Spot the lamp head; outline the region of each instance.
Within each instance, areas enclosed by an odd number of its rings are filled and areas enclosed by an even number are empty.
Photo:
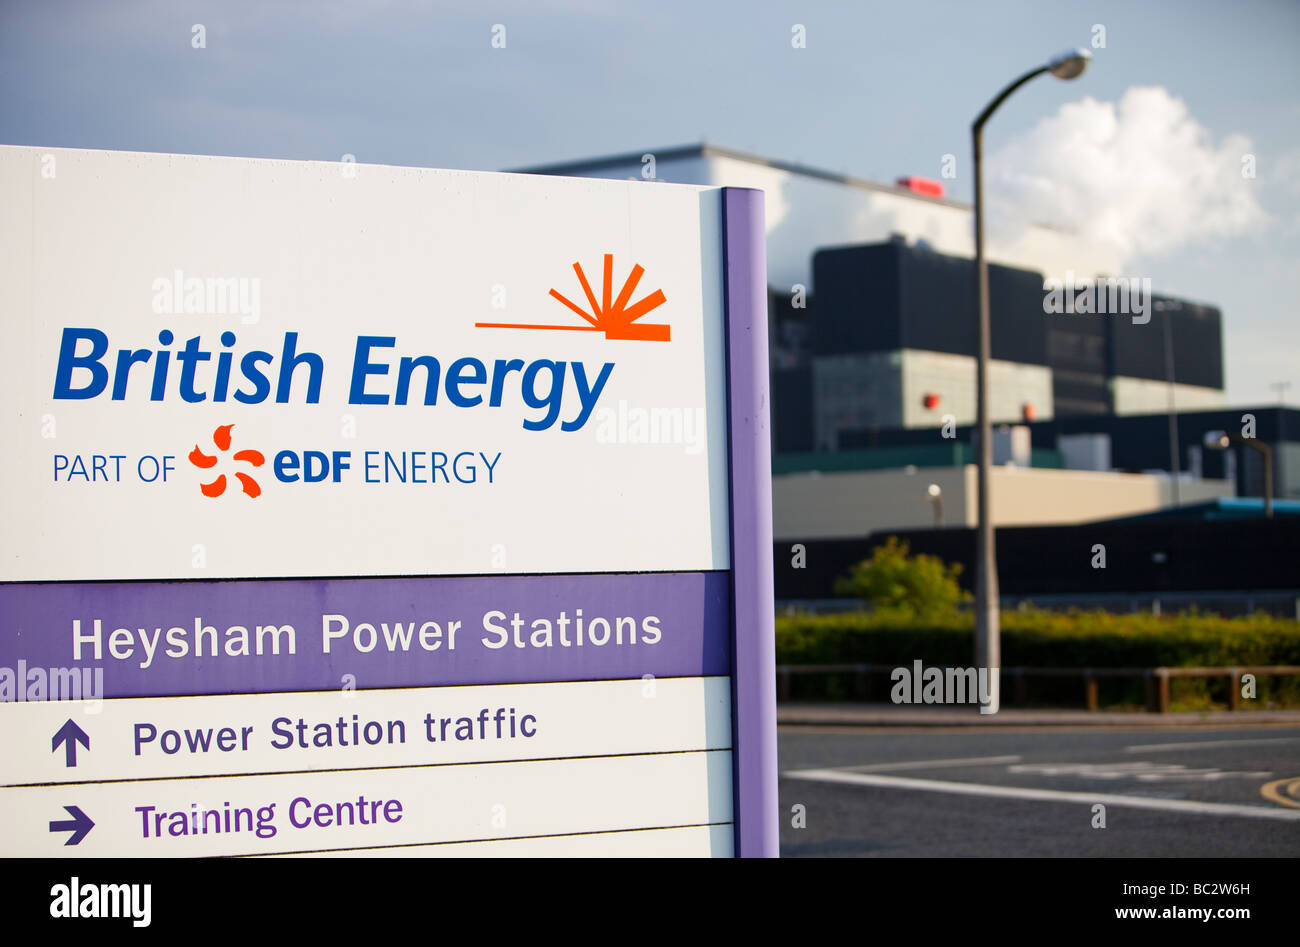
[[[1092,55],[1087,49],[1079,48],[1064,52],[1051,60],[1047,67],[1053,76],[1067,80],[1077,78],[1085,71]]]
[[[1225,431],[1219,430],[1205,432],[1203,444],[1207,449],[1218,450],[1228,449],[1230,443],[1229,438]]]

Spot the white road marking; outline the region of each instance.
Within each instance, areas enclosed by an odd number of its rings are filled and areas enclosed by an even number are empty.
[[[842,768],[854,772],[875,772],[914,769],[923,769],[988,764],[1017,763],[1023,758],[1018,755],[982,757],[900,762],[847,767]]]
[[[1150,752],[1177,751],[1183,749],[1228,746],[1242,746],[1290,743],[1300,742],[1300,737],[1287,737],[1285,738],[1263,738],[1239,740],[1225,740],[1137,745],[1125,747],[1125,752]]]
[[[1300,809],[1283,809],[1271,807],[1132,796],[1117,794],[1079,792],[944,781],[826,769],[811,769],[785,772],[785,777],[814,781],[1001,798],[1054,802],[1065,802],[1086,805],[1100,803],[1111,806],[1159,810],[1179,813],[1230,816],[1300,822]]]
[[[1047,776],[1076,775],[1091,779],[1115,780],[1132,778],[1145,782],[1172,780],[1217,781],[1236,778],[1265,779],[1273,775],[1270,771],[1226,771],[1215,768],[1190,768],[1182,764],[1155,764],[1148,762],[1116,763],[1049,763],[1016,764],[1008,767],[1008,771],[1014,773],[1029,773]]]

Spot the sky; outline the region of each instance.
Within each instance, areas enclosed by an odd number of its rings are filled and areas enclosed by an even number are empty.
[[[1069,83],[1043,76],[1008,99],[985,131],[991,213],[1076,227],[1115,246],[1129,276],[1151,278],[1154,290],[1219,306],[1224,313],[1226,382],[1229,404],[1277,404],[1279,382],[1289,405],[1300,401],[1300,77],[1300,3],[1290,0],[1067,2],[1005,0],[820,3],[579,0],[449,3],[406,0],[219,0],[0,0],[0,143],[323,160],[495,170],[704,142],[885,182],[907,173],[940,179],[945,154],[957,156],[949,194],[969,201],[969,122],[1008,81],[1068,47],[1087,46],[1095,57],[1085,75]],[[203,25],[203,48],[194,48],[194,25]]]

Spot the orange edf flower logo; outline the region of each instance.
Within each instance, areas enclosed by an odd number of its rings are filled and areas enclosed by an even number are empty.
[[[588,325],[505,324],[495,323],[475,323],[475,327],[588,331],[603,332],[607,340],[670,341],[670,326],[666,324],[638,324],[637,320],[666,302],[666,297],[660,288],[629,307],[629,301],[645,269],[638,264],[634,265],[617,298],[611,302],[613,275],[613,254],[604,254],[602,297],[598,303],[580,264],[576,262],[572,265],[591,308],[590,314],[552,287],[550,294],[584,320]]]
[[[231,431],[234,425],[230,424],[217,427],[212,436],[213,443],[221,453],[228,451],[231,445]],[[218,462],[218,457],[204,454],[197,444],[187,457],[194,466],[203,469],[212,469]],[[225,474],[220,474],[214,481],[200,484],[200,489],[204,496],[214,498],[222,495],[225,491],[227,483]],[[262,492],[260,486],[254,478],[242,472],[233,474],[241,484],[243,492],[252,498],[257,498]],[[263,454],[257,450],[245,449],[233,454],[233,460],[250,463],[253,467],[260,467],[265,461]]]

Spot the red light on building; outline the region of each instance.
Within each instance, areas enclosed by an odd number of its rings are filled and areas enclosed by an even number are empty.
[[[938,407],[940,400],[939,395],[934,393],[926,393],[923,397],[923,406],[928,410],[932,410]]]
[[[1023,419],[1027,422],[1033,422],[1036,418],[1036,409],[1033,403],[1025,403],[1022,407],[1022,413]]]
[[[896,179],[896,186],[924,196],[936,198],[943,198],[945,193],[945,186],[940,182],[916,176],[909,176]]]

